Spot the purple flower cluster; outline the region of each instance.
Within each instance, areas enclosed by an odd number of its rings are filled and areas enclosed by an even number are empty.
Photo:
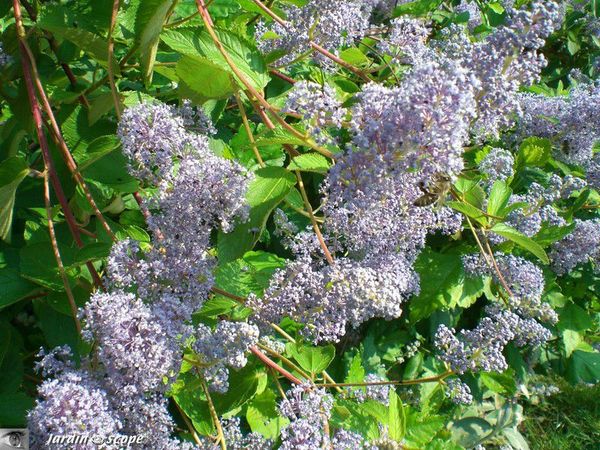
[[[279,406],[280,413],[289,419],[290,423],[281,430],[282,445],[278,448],[284,450],[311,450],[324,447],[329,445],[330,438],[325,431],[327,422],[330,418],[333,405],[333,398],[324,390],[315,388],[308,384],[293,387],[286,395],[286,399],[282,400]]]
[[[324,187],[325,203],[323,209],[326,219],[327,230],[347,248],[355,252],[373,254],[380,254],[399,251],[412,261],[423,247],[428,233],[437,230],[442,230],[450,234],[461,228],[461,217],[447,208],[427,207],[416,206],[415,201],[424,194],[419,186],[423,181],[423,177],[418,173],[412,173],[392,168],[394,161],[389,161],[387,155],[380,155],[375,152],[353,150],[347,152],[330,171]]]
[[[48,443],[50,435],[99,436],[103,438],[123,436],[140,435],[143,440],[143,444],[134,444],[131,448],[147,450],[158,448],[185,450],[197,448],[169,437],[174,430],[174,424],[167,410],[166,399],[157,392],[150,392],[140,395],[116,385],[113,381],[107,379],[109,375],[105,372],[91,369],[92,361],[83,360],[81,369],[75,369],[69,361],[70,353],[64,348],[60,348],[48,354],[41,353],[42,359],[39,365],[43,373],[53,376],[44,381],[39,388],[39,397],[34,408],[29,412],[28,421],[34,448],[59,450],[65,446]],[[77,444],[72,447],[77,450],[91,450],[98,447],[90,441],[86,444]],[[116,450],[122,447],[116,444],[104,447],[111,450]]]
[[[575,219],[575,230],[560,241],[555,243],[549,255],[552,262],[552,267],[555,272],[560,275],[564,275],[568,273],[580,264],[591,261],[595,264],[596,272],[600,266],[600,219],[588,220]]]
[[[467,255],[462,258],[466,274],[472,276],[491,276],[497,284],[505,282],[508,286],[512,295],[509,299],[509,307],[523,317],[535,318],[552,323],[556,322],[558,318],[555,312],[550,305],[542,301],[545,284],[543,273],[539,267],[527,260],[513,255],[496,253],[494,257],[499,270],[504,280],[501,280],[491,261],[487,261],[481,255]]]
[[[533,319],[524,319],[512,312],[496,306],[488,306],[486,310],[488,315],[482,318],[478,325],[472,330],[462,330],[458,333],[442,324],[437,330],[434,342],[442,360],[447,363],[454,372],[462,374],[468,371],[494,371],[501,372],[509,368],[502,353],[506,345],[513,340],[517,346],[531,345],[536,346],[548,340],[551,336],[550,332]]]
[[[332,266],[313,261],[308,257],[301,257],[289,263],[285,269],[278,270],[272,277],[270,285],[261,299],[251,293],[247,303],[255,312],[255,321],[264,326],[287,317],[306,325],[301,332],[315,342],[328,341],[338,341],[346,332],[348,327],[357,327],[362,323],[374,317],[389,319],[398,318],[402,311],[401,306],[408,296],[418,291],[418,280],[409,262],[402,255],[398,254],[359,262],[348,258],[337,258]]]
[[[334,2],[327,0],[309,0],[307,4],[301,7],[290,5],[285,7],[286,23],[282,24],[277,22],[267,23],[259,23],[256,30],[256,34],[260,49],[265,52],[271,52],[276,51],[281,54],[278,64],[284,65],[294,61],[297,57],[310,49],[310,42],[312,41],[327,49],[335,52],[341,46],[350,44],[363,36],[368,28],[372,7],[372,0],[342,0]],[[317,61],[328,63],[330,61],[321,58]]]
[[[479,170],[487,176],[489,185],[492,185],[496,180],[505,181],[514,175],[514,157],[510,151],[500,148],[492,148],[479,163]]]
[[[340,127],[346,112],[337,99],[335,89],[328,85],[321,85],[311,82],[302,81],[295,84],[286,101],[284,112],[291,112],[301,115],[307,126],[308,131],[312,134],[319,143],[324,144],[332,142],[332,140],[327,134],[325,129],[329,127]]]
[[[423,53],[427,51],[426,42],[429,36],[430,31],[423,21],[416,19],[402,16],[391,21],[389,36],[379,44],[381,50],[391,55],[395,61],[403,61],[403,57],[408,58],[409,61],[416,62],[423,58]]]
[[[566,162],[586,166],[592,158],[593,148],[594,143],[600,140],[600,119],[597,112],[600,107],[600,86],[592,83],[587,85],[579,85],[570,91],[569,96],[558,96],[552,97],[536,94],[521,94],[520,101],[522,112],[517,131],[519,135],[546,137],[556,142],[556,157]]]
[[[428,59],[415,65],[402,81],[401,86],[390,88],[372,83],[365,86],[357,96],[358,103],[352,108],[352,127],[355,145],[375,155],[383,155],[389,161],[395,161],[395,165],[400,169],[419,168],[428,176],[438,172],[457,175],[463,168],[462,152],[469,135],[469,125],[475,114],[474,80],[462,66],[455,61]]]
[[[356,40],[363,37],[369,26],[369,19],[373,9],[372,0],[342,0],[338,2],[332,2],[328,0],[310,0],[302,7],[290,5],[284,7],[286,15],[286,24],[275,22],[266,24],[261,22],[256,28],[256,36],[261,50],[267,52],[276,51],[282,55],[277,62],[282,65],[288,64],[310,49],[310,41],[314,42],[328,50],[336,52],[339,47],[352,44]],[[330,64],[330,60],[318,57],[317,61],[326,64]]]
[[[246,220],[249,212],[244,200],[250,177],[238,164],[215,155],[209,150],[207,137],[198,130],[210,131],[211,126],[204,115],[186,102],[181,110],[158,103],[146,103],[126,110],[118,127],[124,152],[131,160],[131,172],[157,188],[146,203],[151,212],[148,224],[152,234],[152,242],[143,246],[128,239],[114,245],[108,263],[108,293],[95,293],[80,315],[85,324],[83,337],[95,345],[96,352],[93,363],[84,359],[81,369],[76,371],[60,362],[65,357],[57,351],[42,361],[40,368],[55,377],[43,384],[41,392],[43,398],[29,416],[40,442],[47,434],[83,434],[97,422],[101,433],[109,434],[115,431],[146,436],[146,444],[139,448],[186,449],[192,447],[171,438],[174,427],[164,394],[179,372],[183,344],[192,343],[200,359],[209,364],[204,374],[212,386],[226,390],[228,374],[226,366],[240,368],[246,364],[245,351],[258,340],[258,328],[244,323],[219,322],[213,331],[201,324],[195,329],[191,322],[192,313],[202,305],[213,283],[214,258],[210,254],[210,232],[216,228],[230,230],[235,220]],[[73,422],[79,429],[61,428],[54,422],[68,420],[73,413],[60,410],[58,404],[71,401],[66,397],[71,389],[76,397],[71,403],[80,409],[81,420]],[[72,389],[74,382],[82,385],[80,390]]]
[[[464,383],[457,378],[453,378],[446,383],[447,388],[446,395],[450,398],[453,403],[458,404],[462,404],[467,405],[472,403],[473,399],[469,386]]]
[[[517,10],[507,7],[507,24],[497,28],[483,40],[466,47],[462,58],[463,65],[480,81],[476,91],[477,105],[477,118],[473,125],[474,133],[479,136],[495,136],[503,128],[513,123],[515,113],[519,112],[518,91],[520,87],[529,85],[538,80],[540,70],[546,65],[544,57],[536,52],[544,45],[546,37],[559,27],[562,21],[562,12],[558,4],[550,1],[534,1],[528,9]]]
[[[236,369],[244,367],[247,363],[246,353],[250,347],[258,343],[259,331],[257,327],[243,322],[231,322],[223,320],[219,322],[214,330],[202,324],[197,325],[195,336],[195,341],[192,347],[200,359],[200,363],[203,367],[202,371],[209,384],[210,389],[222,393],[228,391],[228,371],[227,366]]]
[[[84,338],[97,345],[97,359],[102,364],[107,375],[106,382],[125,395],[141,395],[150,391],[163,391],[167,387],[163,379],[173,379],[179,371],[180,351],[177,341],[169,337],[153,313],[150,307],[132,294],[117,292],[104,294],[100,293],[93,296],[86,306],[83,315],[85,322]]]

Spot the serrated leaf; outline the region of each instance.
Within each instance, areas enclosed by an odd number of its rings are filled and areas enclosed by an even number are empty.
[[[389,437],[399,443],[404,437],[406,433],[406,414],[401,400],[393,389],[390,389],[389,394],[388,424],[388,429]]]
[[[176,72],[180,79],[182,92],[179,93],[184,97],[189,98],[198,103],[203,103],[208,99],[219,99],[228,97],[236,90],[229,73],[206,58],[198,56],[189,56],[185,55],[179,60],[176,67]]]
[[[470,204],[465,202],[454,201],[450,201],[446,203],[448,206],[457,211],[462,213],[467,216],[484,225],[488,222],[487,218],[484,212],[478,208]]]
[[[511,189],[506,185],[506,183],[500,180],[496,180],[492,186],[488,200],[487,211],[488,214],[494,216],[501,216],[503,211],[507,205],[509,200],[512,193]]]
[[[159,37],[168,12],[174,0],[144,0],[137,9],[134,26],[135,40],[141,51],[140,59],[143,77],[147,87],[151,84],[153,68],[160,39]]]
[[[33,409],[34,405],[34,400],[20,391],[19,393],[10,393],[0,394],[0,422],[4,428],[16,428],[25,427],[27,423],[26,417],[29,410]]]
[[[493,427],[489,422],[482,418],[478,417],[467,417],[454,422],[451,427],[453,439],[461,445],[467,448],[471,448],[475,446],[493,431]]]
[[[348,372],[344,382],[351,383],[363,383],[365,375],[365,370],[361,363],[362,358],[359,353],[352,358]]]
[[[0,240],[10,241],[13,213],[16,191],[19,185],[29,172],[29,168],[26,161],[22,158],[18,157],[12,157],[5,160],[0,163]]]
[[[546,164],[550,157],[552,148],[551,142],[547,139],[535,137],[531,137],[523,140],[519,148],[517,155],[517,164],[520,168],[524,165],[541,167]]]
[[[416,16],[420,16],[424,15],[429,12],[434,11],[444,0],[417,0],[402,4],[396,7],[393,12],[393,17],[397,17],[401,15],[408,14]]]
[[[66,11],[60,6],[55,6],[52,8],[45,8],[44,13],[36,23],[41,28],[51,32],[56,36],[70,41],[92,57],[100,64],[105,67],[108,67],[108,41],[103,37],[82,28],[76,28],[69,26],[66,16]],[[113,54],[111,62],[112,69],[115,75],[120,75],[120,68]]]
[[[218,236],[218,252],[220,261],[225,262],[234,260],[244,255],[247,251],[251,250],[258,239],[272,210],[286,197],[296,182],[296,177],[285,169],[277,167],[267,167],[255,171],[255,179],[251,182],[246,196],[250,211],[250,216],[247,222],[239,225],[230,233],[220,232]]]
[[[93,242],[77,250],[74,256],[74,260],[71,266],[76,266],[84,264],[89,261],[94,261],[102,259],[108,257],[113,243]]]
[[[328,160],[323,155],[316,153],[307,153],[294,157],[288,166],[289,171],[296,170],[310,172],[315,172],[323,174],[327,173],[329,169],[330,165]]]
[[[491,228],[491,231],[510,240],[526,250],[530,252],[540,259],[545,264],[549,264],[548,256],[542,247],[532,239],[526,236],[517,230],[508,226],[503,223],[498,223]]]
[[[251,400],[248,404],[246,410],[246,419],[250,427],[251,431],[259,433],[268,439],[275,439],[279,436],[281,429],[289,423],[289,419],[285,418],[278,414],[278,398],[272,390],[267,389],[262,393]]]
[[[304,145],[305,141],[294,135],[290,131],[280,127],[270,130],[262,136],[257,137],[255,145],[259,147],[274,145],[282,145],[286,144],[293,145]],[[297,130],[301,132],[303,130]],[[299,127],[294,127],[297,129]]]
[[[0,309],[15,303],[28,296],[40,290],[39,286],[36,285],[22,277],[18,271],[7,267],[0,269]]]
[[[410,300],[410,322],[416,322],[427,317],[437,310],[449,309],[459,304],[467,304],[472,302],[483,292],[484,284],[481,279],[466,279],[460,255],[456,254],[442,254],[426,249],[419,256],[414,266],[422,280],[427,280],[426,284],[421,282],[421,292]]]
[[[568,371],[570,380],[574,383],[582,382],[589,383],[598,383],[600,380],[600,353],[579,350],[575,350],[571,356],[569,362]]]
[[[494,392],[507,397],[513,396],[517,389],[514,373],[481,372],[480,378],[484,385]]]
[[[108,135],[104,136],[101,136],[91,141],[87,147],[80,147],[78,151],[74,152],[73,156],[77,163],[79,171],[82,171],[100,159],[112,152],[118,149],[120,145],[120,141],[118,137],[114,135]]]
[[[298,344],[288,343],[286,347],[287,352],[291,354],[298,363],[301,368],[313,374],[319,373],[325,370],[333,360],[335,356],[335,347],[332,345],[313,347],[296,345]]]
[[[160,37],[169,47],[183,55],[194,57],[203,57],[222,69],[233,77],[241,84],[240,80],[233,72],[230,66],[213,42],[208,32],[200,29],[180,28],[176,30],[164,30]],[[229,56],[236,66],[256,89],[262,90],[270,80],[265,63],[260,52],[251,44],[230,31],[215,29],[219,39]]]

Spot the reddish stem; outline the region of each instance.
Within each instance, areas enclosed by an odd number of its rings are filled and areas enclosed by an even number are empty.
[[[43,124],[41,112],[37,99],[33,82],[31,75],[31,68],[26,47],[23,42],[25,36],[19,0],[13,0],[14,14],[17,27],[23,72],[24,79],[36,130],[42,153],[47,167],[49,177],[54,190],[62,209],[69,228],[78,247],[82,248],[84,245],[81,239],[80,232],[73,214],[71,210],[57,174],[50,154],[49,147],[43,128]],[[86,264],[97,286],[102,287],[102,283],[98,274],[92,263],[88,262]]]
[[[290,77],[286,75],[275,69],[270,69],[269,72],[273,75],[293,85],[294,83],[295,85],[296,81]]]
[[[298,385],[302,384],[302,381],[270,359],[255,346],[250,347],[250,351],[255,355],[267,366],[273,369],[282,375],[286,378],[293,383]]]

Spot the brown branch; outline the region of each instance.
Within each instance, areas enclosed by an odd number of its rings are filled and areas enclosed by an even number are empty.
[[[50,240],[57,265],[69,303],[70,308],[73,320],[78,334],[81,334],[82,328],[77,313],[77,307],[64,266],[56,238],[52,214],[52,206],[50,200],[50,192],[48,174],[47,168],[44,173],[44,200],[46,212],[48,228]],[[44,157],[44,161],[47,167],[49,161]]]
[[[452,371],[448,371],[444,373],[436,376],[410,380],[384,381],[367,382],[353,383],[325,383],[315,385],[318,387],[363,387],[367,386],[406,385],[412,385],[424,383],[435,382],[441,381],[449,376],[453,375],[455,373]]]
[[[273,369],[282,375],[286,378],[293,383],[298,385],[302,384],[302,381],[270,359],[255,346],[251,346],[250,351],[262,362],[267,366]]]
[[[108,41],[108,62],[107,69],[109,82],[113,99],[117,119],[120,119],[121,115],[120,104],[120,100],[115,82],[112,63],[113,63],[114,51],[114,46],[113,33],[116,25],[117,17],[120,5],[120,0],[114,0],[112,9],[110,26],[107,39]]]
[[[61,206],[68,226],[76,244],[80,249],[84,246],[77,223],[69,205],[63,189],[53,164],[48,144],[43,128],[42,115],[35,92],[34,85],[31,74],[31,67],[27,52],[27,48],[25,44],[25,38],[26,34],[23,24],[19,0],[13,0],[13,5],[18,38],[24,79],[40,147],[52,186]],[[87,262],[86,265],[90,271],[95,283],[98,287],[102,288],[102,282],[96,270],[91,262]]]
[[[318,224],[314,215],[314,212],[311,205],[306,192],[300,172],[301,171],[296,170],[295,172],[298,182],[299,189],[301,193],[305,206],[309,214],[312,225],[320,245],[329,264],[334,264],[334,260],[329,250],[321,232]]]
[[[213,23],[204,0],[196,0],[197,7],[209,34],[215,45],[238,80],[243,84],[246,89],[265,110],[270,113],[279,124],[294,136],[302,140],[305,144],[328,158],[333,158],[333,154],[328,150],[323,148],[310,140],[308,137],[297,130],[289,124],[274,110],[272,106],[254,87],[251,83],[237,66],[220,41],[213,27]]]
[[[247,117],[246,111],[242,101],[238,92],[235,92],[235,96],[238,107],[241,115],[242,121],[252,148],[258,163],[259,163],[260,167],[265,167],[265,164],[259,151]]]
[[[269,72],[273,75],[293,85],[294,83],[295,85],[296,81],[290,77],[286,75],[275,69],[270,69]]]
[[[60,128],[54,114],[48,98],[41,81],[34,56],[26,41],[23,41],[23,45],[28,57],[32,75],[40,97],[43,108],[51,123],[51,127],[46,124],[62,154],[63,159],[76,182],[81,188],[87,200],[101,224],[113,241],[117,240],[98,207],[83,177],[79,171],[76,163],[64,139]]]
[[[214,285],[211,289],[212,292],[216,294],[224,296],[237,302],[243,304],[246,302],[246,298],[235,295],[221,289],[215,286]]]

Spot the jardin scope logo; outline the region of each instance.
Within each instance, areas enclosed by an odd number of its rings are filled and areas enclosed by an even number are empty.
[[[0,429],[0,450],[27,449],[29,449],[29,433],[27,429]]]

